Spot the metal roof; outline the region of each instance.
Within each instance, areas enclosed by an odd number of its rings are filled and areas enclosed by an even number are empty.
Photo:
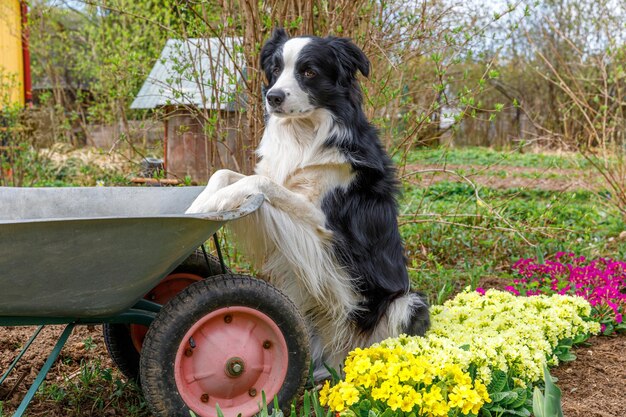
[[[145,82],[131,105],[132,109],[148,109],[169,105],[195,106],[204,109],[216,109],[232,111],[240,104],[240,95],[238,88],[242,83],[245,64],[244,57],[240,50],[241,38],[193,38],[184,40],[169,39]]]

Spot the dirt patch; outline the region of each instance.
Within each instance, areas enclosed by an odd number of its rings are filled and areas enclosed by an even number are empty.
[[[414,184],[425,187],[444,181],[465,182],[463,178],[448,172],[431,172],[435,170],[444,170],[460,173],[475,184],[481,186],[497,189],[524,188],[552,191],[598,190],[603,187],[603,179],[594,171],[586,170],[503,166],[459,165],[411,164],[406,166],[401,174],[404,179]]]
[[[580,347],[574,350],[577,357],[575,361],[563,364],[551,372],[558,380],[557,385],[562,389],[562,402],[564,415],[568,417],[623,417],[626,413],[626,398],[625,394],[626,380],[626,335],[611,337],[593,337],[590,341],[591,347]]]
[[[28,409],[28,416],[66,417],[71,416],[129,416],[127,409],[133,407],[140,410],[133,410],[132,416],[148,416],[141,404],[142,400],[135,389],[116,384],[105,379],[110,376],[111,380],[122,379],[121,375],[114,367],[105,347],[101,326],[76,326],[59,357],[48,374],[44,383],[49,387],[53,385],[64,386],[65,389],[56,391],[49,389],[43,395],[41,388]],[[5,382],[0,387],[0,399],[3,403],[0,409],[0,416],[11,416],[18,406],[63,330],[65,326],[46,326]],[[0,327],[0,374],[3,374],[36,328],[37,327]],[[81,373],[81,363],[96,365],[93,377]],[[67,387],[73,385],[84,392],[77,396]],[[129,404],[126,408],[120,408],[120,404]],[[112,368],[112,374],[107,370]]]
[[[503,278],[495,276],[484,276],[479,281],[478,287],[486,289],[490,289],[491,288],[503,291],[505,291],[507,286],[514,284],[512,279]]]

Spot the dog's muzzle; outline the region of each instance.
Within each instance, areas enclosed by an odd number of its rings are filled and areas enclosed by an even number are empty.
[[[285,92],[284,91],[279,89],[277,90],[271,89],[273,90],[268,91],[266,98],[269,105],[272,109],[277,109],[284,103],[286,96]]]

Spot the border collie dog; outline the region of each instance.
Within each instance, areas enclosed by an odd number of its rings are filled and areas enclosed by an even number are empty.
[[[251,194],[263,193],[266,201],[255,213],[231,223],[237,242],[269,281],[282,290],[299,308],[310,328],[316,379],[324,375],[324,363],[338,370],[349,350],[402,334],[423,335],[429,325],[428,306],[422,294],[411,291],[403,248],[397,222],[397,202],[398,186],[391,160],[382,147],[375,129],[367,120],[362,110],[362,96],[357,80],[357,71],[368,77],[370,64],[363,52],[348,39],[333,37],[322,38],[310,36],[290,38],[283,29],[277,29],[261,50],[261,66],[267,78],[265,102],[268,115],[266,127],[257,153],[260,159],[253,175],[247,176],[227,170],[220,170],[214,173],[205,189],[188,209],[188,214],[235,209]]]

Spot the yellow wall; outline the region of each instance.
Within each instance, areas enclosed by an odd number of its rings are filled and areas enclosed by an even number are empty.
[[[21,35],[21,13],[19,0],[0,0],[0,108],[8,95],[11,103],[17,103],[24,104],[23,61]],[[11,87],[7,86],[11,83]]]

